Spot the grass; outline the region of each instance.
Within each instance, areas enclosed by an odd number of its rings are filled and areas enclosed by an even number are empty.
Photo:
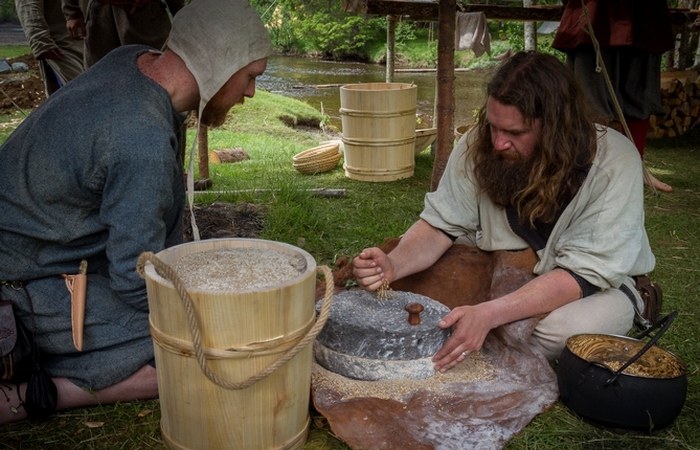
[[[30,46],[0,46],[0,55],[2,55],[2,58],[10,59],[29,54],[30,52]]]
[[[252,202],[264,205],[267,211],[262,238],[298,245],[303,237],[305,249],[316,258],[318,264],[331,264],[340,256],[353,256],[367,246],[382,243],[384,238],[398,236],[417,218],[430,185],[432,161],[428,150],[417,155],[415,174],[410,178],[388,183],[365,183],[346,178],[340,165],[330,172],[316,175],[302,175],[292,168],[291,159],[293,155],[330,137],[302,128],[292,129],[284,123],[313,125],[323,121],[322,114],[307,105],[269,93],[259,92],[255,98],[236,108],[223,129],[209,131],[210,150],[241,146],[250,154],[251,159],[240,163],[211,165],[210,172],[216,190],[265,189],[261,194],[197,194],[197,202]],[[673,426],[652,435],[634,435],[618,434],[588,425],[574,416],[560,402],[538,416],[506,446],[508,450],[557,449],[687,450],[700,448],[700,345],[700,329],[697,316],[700,309],[700,255],[700,151],[697,146],[700,136],[697,129],[681,137],[649,141],[646,158],[652,173],[675,188],[673,193],[655,195],[647,190],[646,225],[658,263],[651,277],[662,285],[665,299],[664,314],[678,309],[679,317],[660,342],[661,346],[677,354],[686,362],[689,385],[685,406]],[[43,423],[20,423],[0,428],[0,449],[165,449],[159,430],[160,409],[158,401],[144,401],[59,412]],[[335,438],[325,419],[311,408],[312,428],[304,450],[347,450],[347,446]],[[333,199],[314,197],[308,192],[310,188],[346,189],[346,197]],[[0,134],[9,119],[0,117]],[[188,137],[190,144],[195,137],[192,130]]]
[[[222,201],[235,202],[243,201],[261,203],[269,207],[263,237],[296,244],[302,237],[305,241],[305,249],[317,257],[322,264],[331,264],[339,254],[351,255],[359,253],[368,243],[377,244],[382,242],[383,236],[398,235],[410,225],[422,208],[422,196],[429,189],[432,166],[430,152],[426,150],[417,156],[416,175],[411,178],[391,183],[365,183],[346,178],[340,164],[332,171],[315,175],[303,175],[291,167],[293,155],[334,136],[295,131],[276,118],[280,115],[296,117],[297,123],[318,124],[322,118],[319,112],[302,102],[259,91],[254,99],[232,113],[225,127],[246,132],[210,130],[209,145],[211,150],[242,146],[251,156],[249,160],[234,164],[210,165],[210,175],[217,191],[236,190],[242,191],[264,190],[263,194],[245,193],[237,195],[199,194],[198,200],[204,202]],[[346,195],[342,198],[314,198],[307,190],[315,188],[345,189]],[[286,104],[295,104],[297,109],[294,114],[285,109],[276,115],[266,109],[271,105],[284,108]],[[387,221],[386,217],[401,217],[399,221]],[[195,138],[192,131],[188,138],[190,142]],[[250,122],[257,115],[256,123]]]

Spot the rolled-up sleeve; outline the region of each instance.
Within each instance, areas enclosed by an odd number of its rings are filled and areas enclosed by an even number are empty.
[[[467,236],[473,240],[478,224],[478,216],[477,195],[470,171],[466,166],[467,146],[468,135],[464,135],[452,151],[438,187],[435,191],[425,194],[424,209],[420,217],[431,225],[454,237]]]

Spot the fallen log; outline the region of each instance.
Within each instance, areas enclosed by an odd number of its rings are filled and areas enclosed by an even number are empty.
[[[344,84],[329,84],[309,85],[302,84],[298,85],[293,85],[292,88],[295,89],[306,89],[321,88],[319,89],[328,88],[342,87]]]
[[[244,149],[240,147],[230,149],[216,150],[211,151],[209,155],[210,162],[213,164],[228,163],[232,163],[250,159],[250,157]]]

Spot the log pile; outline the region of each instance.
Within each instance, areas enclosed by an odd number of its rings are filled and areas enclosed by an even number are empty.
[[[647,138],[676,137],[697,126],[700,122],[700,80],[696,71],[661,72],[661,89],[662,103],[666,110],[665,114],[650,116],[650,126]]]

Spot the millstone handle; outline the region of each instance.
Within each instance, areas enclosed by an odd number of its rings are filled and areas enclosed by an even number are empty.
[[[404,308],[409,314],[408,319],[408,323],[413,326],[419,325],[421,322],[420,314],[424,309],[423,305],[419,303],[409,303]]]

